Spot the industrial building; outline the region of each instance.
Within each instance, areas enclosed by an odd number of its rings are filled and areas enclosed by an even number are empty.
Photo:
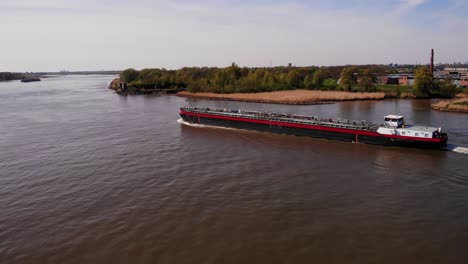
[[[430,66],[430,70],[436,80],[445,80],[449,78],[452,80],[455,85],[464,88],[468,87],[468,67],[447,67],[442,70],[436,70],[434,63],[434,50],[431,50]],[[414,74],[390,74],[392,75],[381,76],[377,78],[377,84],[382,85],[393,85],[412,86],[414,83]]]

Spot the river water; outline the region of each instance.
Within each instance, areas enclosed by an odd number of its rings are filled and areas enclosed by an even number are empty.
[[[177,109],[186,103],[185,99],[172,96],[118,96],[106,88],[113,76],[69,76],[46,79],[39,83],[0,82],[0,263],[466,263],[468,256],[468,153],[468,115],[431,111],[428,100],[394,100],[353,102],[324,105],[294,106],[196,100],[192,104],[221,107],[271,111],[379,121],[388,113],[400,113],[406,115],[407,122],[443,126],[448,133],[452,151],[426,150],[375,146],[237,130],[191,127],[179,123]]]

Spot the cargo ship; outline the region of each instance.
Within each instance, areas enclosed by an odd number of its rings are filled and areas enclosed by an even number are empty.
[[[441,127],[434,127],[411,125],[406,125],[403,115],[388,115],[384,117],[384,124],[378,124],[365,121],[355,121],[343,119],[322,118],[315,116],[308,116],[270,112],[266,112],[239,110],[220,109],[190,106],[180,108],[179,113],[182,119],[188,123],[222,127],[243,129],[300,136],[307,136],[311,137],[360,143],[389,146],[415,147],[420,148],[443,148],[447,146],[448,136],[443,132]]]

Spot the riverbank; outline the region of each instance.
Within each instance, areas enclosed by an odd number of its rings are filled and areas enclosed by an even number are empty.
[[[432,109],[440,111],[457,112],[464,113],[468,113],[468,93],[463,93],[465,94],[459,94],[457,95],[457,99],[439,101],[431,105]]]
[[[339,101],[370,100],[381,100],[385,98],[385,93],[381,92],[369,93],[355,93],[351,92],[329,91],[305,90],[290,90],[286,91],[265,92],[259,93],[235,93],[229,94],[207,93],[194,93],[185,91],[177,93],[177,96],[193,98],[216,100],[225,100],[251,102],[268,103],[283,104],[303,105],[312,104],[316,104]]]
[[[108,88],[115,91],[117,94],[122,95],[132,95],[165,94],[176,94],[176,93],[181,91],[180,89],[176,88],[154,88],[156,87],[150,88],[138,87],[130,86],[126,83],[121,82],[120,78],[116,78],[110,83]]]
[[[21,73],[5,72],[0,72],[0,81],[5,81],[20,80],[26,77],[26,75]]]

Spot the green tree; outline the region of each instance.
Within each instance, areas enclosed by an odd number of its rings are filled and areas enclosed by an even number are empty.
[[[136,70],[131,68],[123,71],[120,75],[121,80],[124,82],[130,83],[134,81],[138,78],[139,72]]]
[[[327,91],[328,90],[335,90],[337,87],[337,80],[332,78],[329,78],[325,80],[323,84]]]
[[[290,70],[287,76],[287,82],[290,88],[294,89],[296,88],[300,88],[301,86],[302,81],[298,72],[296,69],[291,69],[293,70]]]
[[[337,88],[337,79],[341,76],[340,84],[341,90],[351,91],[358,87],[362,90],[373,90],[374,73],[384,74],[386,69],[380,66],[371,65],[365,66],[351,66],[344,68],[340,66],[326,67],[288,67],[256,68],[240,67],[234,63],[225,68],[205,67],[187,67],[177,70],[155,69],[144,69],[140,71],[132,69],[127,69],[121,73],[121,80],[129,83],[135,93],[144,92],[149,94],[152,90],[169,89],[214,92],[222,93],[243,92],[256,92],[295,89],[300,88],[333,90]],[[6,79],[11,78],[11,74],[0,73],[0,79]],[[361,69],[370,69],[365,72]]]
[[[330,77],[330,73],[324,68],[320,68],[319,70],[315,72],[313,79],[313,83],[315,87],[319,89],[322,88],[325,80]]]
[[[415,73],[415,79],[413,87],[414,90],[416,95],[420,97],[428,97],[431,95],[434,84],[433,81],[433,77],[430,71],[427,67],[423,66],[419,68],[418,68]]]
[[[232,84],[239,80],[239,79],[241,76],[241,69],[237,64],[233,62],[231,66],[227,68],[226,69],[226,78],[228,82],[228,84]]]
[[[201,87],[200,82],[193,80],[191,80],[187,86],[188,91],[191,92],[195,92],[193,93],[199,92],[201,91]]]
[[[365,70],[362,70],[358,79],[358,84],[361,89],[361,91],[370,92],[368,91],[373,91],[374,85],[376,78],[374,74],[368,69],[363,69]]]
[[[457,87],[453,84],[453,80],[450,78],[448,78],[444,80],[439,82],[438,85],[441,97],[449,98],[453,98],[457,92]]]
[[[225,75],[224,71],[217,71],[211,81],[212,87],[213,87],[215,92],[224,92],[225,79]]]
[[[266,78],[265,83],[268,91],[274,91],[277,84],[278,83],[277,76],[272,73],[268,73],[265,77]]]
[[[346,91],[351,91],[354,86],[356,83],[355,72],[356,74],[357,69],[354,67],[347,67],[343,69],[341,73],[339,83],[339,87]]]
[[[313,77],[310,76],[312,75],[306,75],[305,79],[304,80],[304,87],[307,89],[311,89],[315,88],[314,82],[313,81]]]

